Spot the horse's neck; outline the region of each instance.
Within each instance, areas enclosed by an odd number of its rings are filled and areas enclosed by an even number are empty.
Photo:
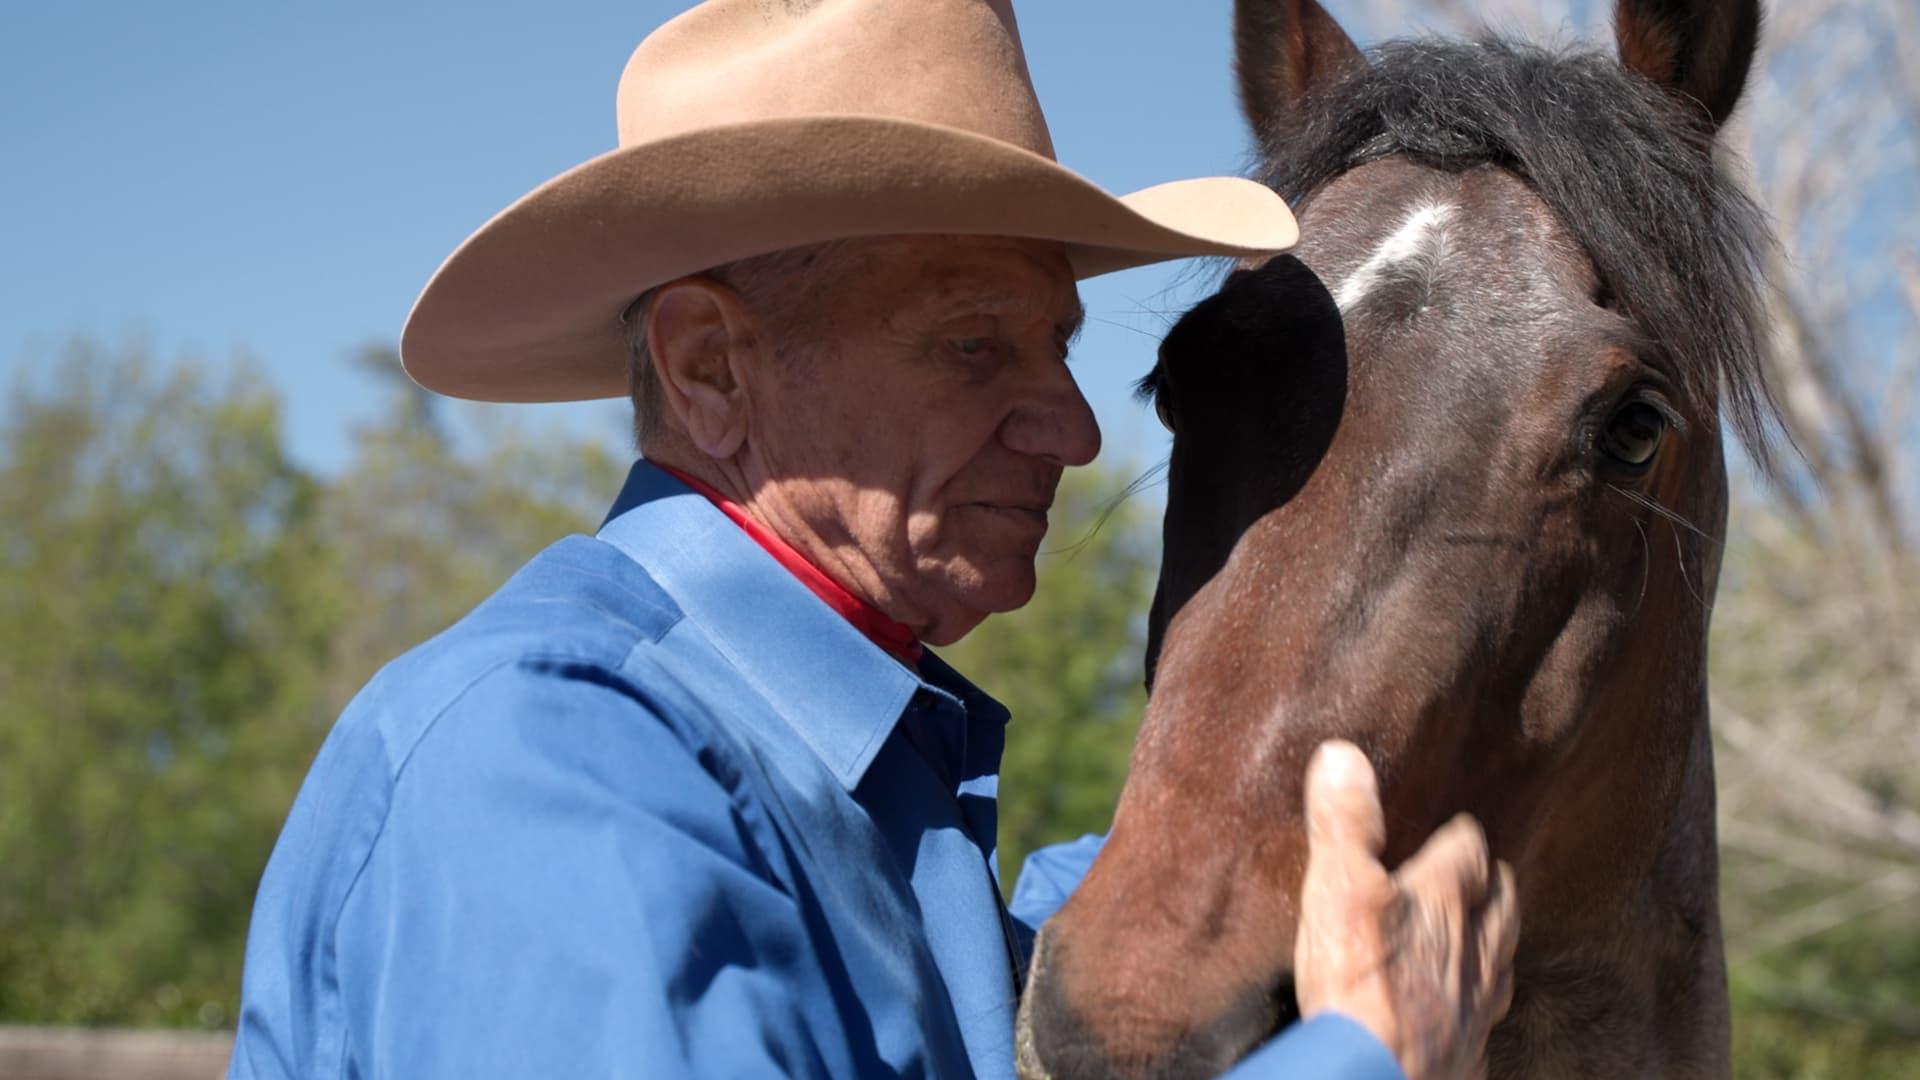
[[[1524,948],[1516,963],[1516,997],[1508,1017],[1495,1032],[1490,1046],[1489,1077],[1633,1076],[1638,1077],[1726,1077],[1730,1072],[1725,972],[1718,909],[1712,747],[1704,713],[1699,717],[1680,796],[1650,874],[1623,907],[1596,916],[1580,939],[1562,938],[1542,948]]]

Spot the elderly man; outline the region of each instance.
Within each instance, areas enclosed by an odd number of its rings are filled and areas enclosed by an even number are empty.
[[[1031,597],[1036,553],[1062,470],[1095,457],[1098,427],[1063,360],[1081,319],[1077,277],[1184,254],[1262,255],[1293,243],[1293,220],[1277,197],[1242,180],[1195,180],[1116,199],[1055,164],[1009,8],[999,0],[710,0],[656,31],[636,50],[619,87],[621,148],[556,178],[499,215],[452,255],[421,296],[402,341],[409,373],[431,389],[498,401],[632,395],[643,457],[598,535],[558,542],[460,623],[390,665],[354,700],[317,758],[260,885],[232,1077],[1011,1075],[1018,987],[1032,933],[1059,897],[1036,889],[1007,911],[994,878],[995,791],[1006,713],[930,652]],[[1503,906],[1476,923],[1449,917],[1485,902],[1485,852],[1464,832],[1435,840],[1455,872],[1400,886],[1376,862],[1380,814],[1363,758],[1339,748],[1321,752],[1308,788],[1315,847],[1297,959],[1305,1021],[1241,1063],[1248,1074],[1400,1076],[1471,1066],[1502,1000],[1514,919]],[[1078,852],[1052,859],[1034,881],[1070,881]],[[1483,969],[1459,959],[1488,944],[1499,959]]]

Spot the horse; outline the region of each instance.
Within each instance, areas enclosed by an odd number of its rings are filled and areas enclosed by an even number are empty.
[[[1758,0],[1617,0],[1614,50],[1548,49],[1501,39],[1400,41],[1363,53],[1316,0],[1239,0],[1233,17],[1240,96],[1262,157],[1258,175],[1295,205],[1304,239],[1291,254],[1238,269],[1171,329],[1143,386],[1172,431],[1161,573],[1149,620],[1147,707],[1105,848],[1037,941],[1017,1035],[1023,1076],[1185,1077],[1218,1073],[1293,1017],[1290,965],[1305,852],[1300,783],[1310,750],[1335,735],[1359,743],[1380,775],[1391,867],[1458,811],[1477,817],[1493,853],[1513,866],[1523,923],[1510,1010],[1488,1040],[1489,1076],[1727,1076],[1730,1021],[1717,898],[1713,768],[1706,689],[1707,634],[1728,504],[1722,426],[1733,428],[1764,471],[1778,427],[1762,365],[1760,258],[1770,242],[1762,215],[1714,163],[1714,139],[1740,98],[1760,31]]]

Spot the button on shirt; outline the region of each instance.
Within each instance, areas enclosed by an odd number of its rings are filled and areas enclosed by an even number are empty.
[[[355,698],[326,741],[292,809],[257,893],[231,1077],[1012,1076],[1014,1014],[1032,927],[1058,906],[1097,846],[1091,841],[1053,853],[1011,914],[1000,902],[994,860],[996,779],[1008,714],[931,653],[914,670],[888,656],[806,589],[702,497],[643,461],[597,537],[570,537],[543,552],[461,622],[388,666]],[[1356,1024],[1331,1016],[1295,1028],[1241,1065],[1268,1074],[1398,1077],[1390,1056]]]

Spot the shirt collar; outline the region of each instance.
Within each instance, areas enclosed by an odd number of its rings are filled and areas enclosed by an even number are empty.
[[[939,677],[930,683],[890,656],[816,596],[708,500],[665,471],[643,460],[635,465],[598,535],[644,568],[725,657],[788,722],[849,791],[856,787],[915,693],[926,690],[959,698],[971,717],[976,714],[974,698],[991,700],[935,659],[929,671]]]
[[[911,628],[893,619],[840,584],[779,535],[756,521],[739,505],[714,488],[686,473],[668,466],[656,464],[656,468],[666,472],[706,498],[821,600],[885,651],[911,666],[919,664],[925,649]]]

